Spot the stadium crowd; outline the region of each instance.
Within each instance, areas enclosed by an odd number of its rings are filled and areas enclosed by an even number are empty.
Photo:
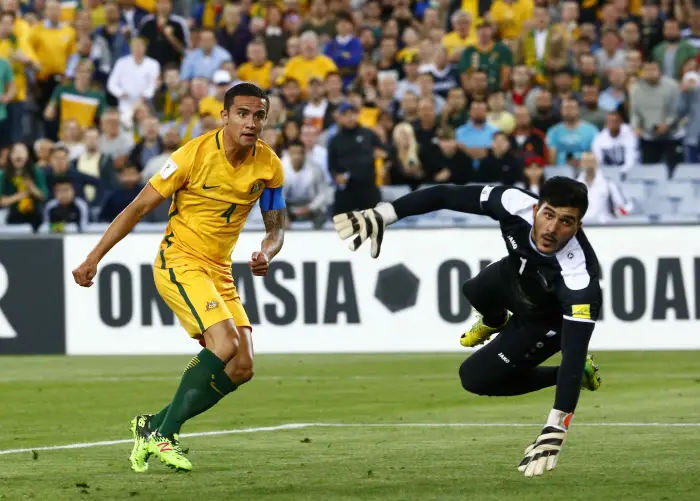
[[[334,213],[372,206],[380,201],[387,186],[400,185],[414,189],[427,184],[480,182],[516,184],[537,192],[549,165],[588,184],[594,220],[602,223],[629,212],[632,207],[619,182],[642,164],[662,164],[668,179],[677,165],[698,163],[700,131],[700,10],[689,0],[493,0],[238,0],[85,0],[81,1],[33,0],[0,0],[0,189],[0,204],[6,211],[6,224],[53,225],[111,221],[180,145],[220,126],[224,92],[239,81],[253,82],[270,92],[269,118],[262,138],[276,149],[285,167],[285,192],[291,221],[310,221],[318,228]],[[152,221],[167,220],[167,207],[150,216]]]

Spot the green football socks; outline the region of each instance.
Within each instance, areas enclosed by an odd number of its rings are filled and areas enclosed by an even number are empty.
[[[182,426],[186,421],[204,412],[215,405],[226,395],[236,390],[237,385],[233,383],[224,371],[225,363],[209,350],[205,348],[189,362],[181,379],[180,384],[170,405],[165,408],[155,416],[151,426],[151,430],[158,428],[161,435],[168,436],[179,433]]]

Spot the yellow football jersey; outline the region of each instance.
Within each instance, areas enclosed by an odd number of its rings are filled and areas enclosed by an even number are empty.
[[[215,267],[230,268],[232,253],[248,215],[266,189],[280,199],[284,176],[280,159],[264,141],[258,140],[247,159],[238,167],[234,168],[225,157],[223,142],[223,129],[218,129],[194,139],[173,153],[162,169],[150,179],[151,185],[165,198],[173,197],[164,238],[154,265],[165,270],[197,259]]]

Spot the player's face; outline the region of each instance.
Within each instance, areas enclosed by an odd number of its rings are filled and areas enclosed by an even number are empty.
[[[265,101],[259,97],[251,96],[236,96],[229,110],[222,110],[222,119],[230,138],[242,146],[253,146],[259,137],[266,121],[266,112]]]
[[[553,207],[545,202],[541,205],[536,204],[533,208],[534,219],[533,234],[533,238],[536,246],[539,251],[547,254],[556,252],[563,248],[581,227],[579,209],[571,207]]]

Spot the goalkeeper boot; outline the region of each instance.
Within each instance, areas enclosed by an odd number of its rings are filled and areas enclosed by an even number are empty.
[[[170,436],[163,436],[158,431],[154,431],[150,436],[147,444],[148,452],[159,458],[161,462],[170,468],[179,471],[192,471],[192,464],[184,454],[179,444],[178,435],[174,434]]]
[[[486,325],[483,321],[483,317],[480,313],[476,312],[477,318],[475,322],[461,337],[460,342],[463,347],[474,347],[482,344],[491,338],[495,334],[501,331],[506,326],[511,316],[511,314],[508,310],[505,322],[501,325],[497,327],[491,327]]]
[[[148,469],[148,459],[150,456],[147,446],[149,436],[151,432],[150,425],[153,415],[150,414],[139,415],[133,418],[130,423],[130,429],[135,442],[129,458],[132,470],[136,472],[146,472]]]
[[[586,358],[586,362],[581,387],[591,391],[595,391],[599,389],[602,380],[599,374],[599,368],[593,356],[589,354]]]

